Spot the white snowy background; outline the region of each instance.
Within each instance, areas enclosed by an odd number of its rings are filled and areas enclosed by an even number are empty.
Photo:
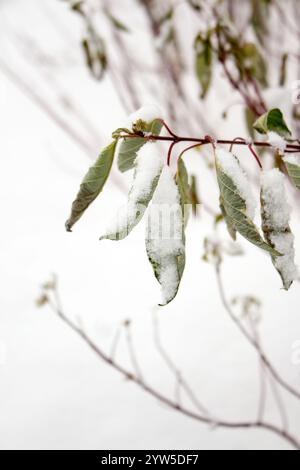
[[[275,436],[263,431],[231,431],[204,426],[162,406],[104,364],[65,326],[47,309],[36,309],[35,302],[41,284],[53,273],[57,273],[65,311],[74,318],[79,317],[84,328],[108,351],[119,323],[129,317],[132,321],[133,337],[139,360],[147,380],[172,397],[174,390],[174,378],[159,357],[153,343],[152,315],[159,300],[159,290],[145,253],[142,224],[123,242],[98,241],[107,220],[127,197],[111,181],[71,234],[65,232],[64,223],[82,176],[100,149],[94,140],[89,152],[84,152],[0,69],[0,154],[1,162],[0,301],[0,449],[289,449],[288,445]],[[230,321],[219,300],[213,267],[201,261],[204,236],[211,232],[211,219],[203,213],[199,221],[190,224],[187,234],[187,266],[179,294],[174,302],[158,312],[164,345],[201,400],[214,413],[228,420],[254,420],[258,404],[259,366],[256,355]],[[88,135],[68,108],[63,108],[63,90],[76,96],[78,107],[89,116],[102,144],[126,116],[108,80],[97,83],[87,74],[78,45],[82,27],[63,2],[51,0],[0,0],[1,60],[28,83],[31,91],[38,93],[89,141]],[[266,350],[284,377],[300,389],[300,364],[292,364],[293,346],[300,338],[299,283],[287,293],[280,289],[280,280],[267,255],[241,241],[246,253],[244,257],[226,259],[224,269],[225,284],[228,297],[253,293],[263,301],[260,329]],[[232,138],[246,131],[238,107],[224,123],[213,105],[226,95],[224,82],[203,106],[206,117],[218,133]],[[187,159],[189,167],[198,174],[202,191],[213,206],[217,207],[217,190],[212,176],[199,161],[202,154],[191,154]],[[290,429],[300,436],[300,409],[297,401],[283,393],[290,417]],[[54,58],[50,70],[33,60],[38,55],[30,38]],[[297,261],[300,265],[300,234],[299,211],[294,210],[292,225],[296,238]],[[266,415],[275,422],[281,423],[276,405],[271,398]],[[281,97],[281,104],[290,109],[290,90],[278,91],[271,96]],[[130,364],[123,339],[116,355],[122,363]],[[60,102],[52,91],[60,89]],[[126,176],[123,182],[127,187],[131,177]]]

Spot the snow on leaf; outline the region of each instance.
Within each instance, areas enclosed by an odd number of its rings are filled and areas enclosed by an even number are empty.
[[[216,149],[216,163],[217,177],[221,195],[222,206],[221,207],[226,215],[227,224],[231,227],[230,233],[233,237],[236,231],[250,242],[260,248],[270,253],[274,256],[279,256],[280,253],[275,250],[269,244],[265,242],[260,234],[258,229],[252,220],[255,204],[252,199],[250,188],[245,174],[240,166],[238,161],[234,155],[223,149]]]
[[[284,158],[284,161],[289,175],[298,190],[300,191],[300,159],[295,156],[288,156]]]
[[[268,143],[274,148],[282,155],[284,155],[286,149],[287,143],[277,132],[271,131],[267,133],[268,139]]]
[[[291,132],[286,123],[283,114],[280,109],[276,108],[271,110],[259,117],[253,126],[255,130],[262,134],[267,134],[270,132],[275,132],[280,136],[285,139],[291,138]]]
[[[134,164],[138,153],[141,148],[147,143],[147,139],[141,136],[142,137],[125,138],[122,142],[119,149],[118,156],[118,168],[122,173],[134,168]],[[143,129],[144,130],[140,132],[149,133],[155,135],[159,135],[161,131],[162,127],[162,123],[157,119],[155,119],[148,124],[144,125]],[[143,122],[142,120],[139,125]]]
[[[184,220],[179,190],[169,167],[164,167],[157,189],[154,196],[153,203],[149,209],[146,231],[146,250],[155,275],[161,286],[162,292],[162,301],[161,306],[166,305],[172,301],[177,294],[185,266],[185,247]]]
[[[114,141],[102,151],[100,155],[93,166],[91,166],[82,182],[78,193],[72,205],[71,214],[65,225],[67,230],[70,231],[74,225],[81,217],[90,204],[95,200],[102,190],[109,176],[113,161],[116,147],[117,141]]]
[[[281,276],[284,288],[288,290],[292,284],[298,277],[298,271],[295,265],[294,260],[295,253],[294,248],[294,239],[289,225],[291,208],[288,203],[284,183],[284,175],[277,169],[263,172],[261,182],[261,204],[262,226],[265,238],[271,246],[284,256],[272,257],[273,264]]]
[[[163,158],[161,155],[159,146],[156,142],[146,145],[140,152],[136,160],[133,182],[131,189],[129,193],[127,207],[119,212],[119,216],[115,218],[107,229],[106,234],[100,239],[120,240],[124,239],[129,234],[142,218],[152,198],[161,174],[164,162]]]

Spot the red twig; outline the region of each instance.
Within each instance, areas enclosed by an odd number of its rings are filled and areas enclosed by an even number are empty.
[[[263,167],[258,155],[257,154],[254,149],[253,150],[252,144],[248,144],[248,147],[258,164],[261,170],[262,168],[263,170]]]
[[[168,152],[167,161],[167,165],[170,166],[171,159],[172,153],[174,146],[179,142],[176,140],[174,140],[170,146]]]

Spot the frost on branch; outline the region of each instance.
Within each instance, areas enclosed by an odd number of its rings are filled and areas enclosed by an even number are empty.
[[[121,240],[125,238],[139,222],[142,218],[147,207],[152,198],[160,177],[163,168],[164,160],[161,154],[161,150],[158,143],[152,143],[144,146],[140,151],[137,157],[135,165],[135,170],[133,182],[128,198],[128,203],[126,208],[119,212],[119,217],[116,217],[107,228],[106,233],[101,239]]]
[[[178,291],[185,265],[185,246],[184,223],[183,211],[179,191],[170,169],[166,166],[163,170],[158,186],[153,199],[153,203],[149,209],[149,213],[146,230],[146,248],[149,259],[153,267],[154,273],[161,286],[162,292],[162,305],[166,305],[174,299]]]
[[[217,176],[220,192],[220,202],[222,213],[225,219],[230,234],[234,240],[236,232],[238,232],[249,241],[260,248],[270,253],[274,256],[280,255],[271,245],[265,242],[260,234],[258,229],[252,220],[255,212],[255,204],[247,178],[237,159],[232,153],[221,148],[217,148],[215,152]]]
[[[284,175],[277,169],[273,169],[262,174],[261,185],[262,221],[262,225],[266,240],[272,247],[283,255],[272,259],[274,264],[282,279],[284,288],[288,290],[292,284],[299,276],[297,268],[294,262],[295,251],[294,250],[294,239],[289,225],[290,217],[290,207],[288,203],[284,183]]]

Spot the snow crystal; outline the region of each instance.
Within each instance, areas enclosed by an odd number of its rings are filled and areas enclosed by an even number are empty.
[[[161,175],[158,186],[153,199],[153,203],[150,208],[147,226],[147,250],[150,257],[159,267],[159,279],[162,289],[163,303],[166,303],[175,296],[180,279],[179,278],[176,256],[184,254],[183,225],[183,218],[179,193],[170,168],[165,166]]]
[[[222,148],[217,148],[216,153],[216,158],[224,173],[228,175],[233,181],[236,186],[238,191],[240,195],[245,201],[248,215],[252,218],[255,216],[256,203],[252,193],[246,173],[244,172],[235,156],[230,152]]]
[[[294,280],[298,279],[298,270],[294,262],[295,251],[294,248],[294,237],[289,230],[289,225],[291,209],[288,203],[285,189],[284,176],[278,169],[273,169],[262,173],[262,189],[265,219],[266,224],[269,226],[270,234],[269,233],[270,241],[276,250],[284,256],[274,258],[274,264],[282,276],[285,286],[290,286]]]
[[[300,157],[295,155],[289,155],[291,156],[287,156],[283,159],[284,161],[284,162],[295,165],[300,166]]]
[[[283,155],[286,149],[286,145],[287,145],[286,141],[278,134],[276,132],[270,131],[268,134],[268,138],[267,142],[274,148],[277,150]]]
[[[111,235],[119,233],[125,233],[128,228],[134,223],[137,213],[143,215],[146,209],[146,201],[150,198],[153,185],[155,178],[158,178],[162,170],[164,163],[164,157],[158,143],[151,143],[143,146],[137,155],[135,166],[134,181],[129,196],[127,205],[119,210],[117,216],[109,224],[106,229],[106,233]]]
[[[148,123],[152,122],[153,120],[158,119],[162,117],[162,113],[160,109],[155,105],[149,104],[142,107],[138,110],[129,116],[130,126],[128,127],[130,127],[139,120],[142,120]]]

